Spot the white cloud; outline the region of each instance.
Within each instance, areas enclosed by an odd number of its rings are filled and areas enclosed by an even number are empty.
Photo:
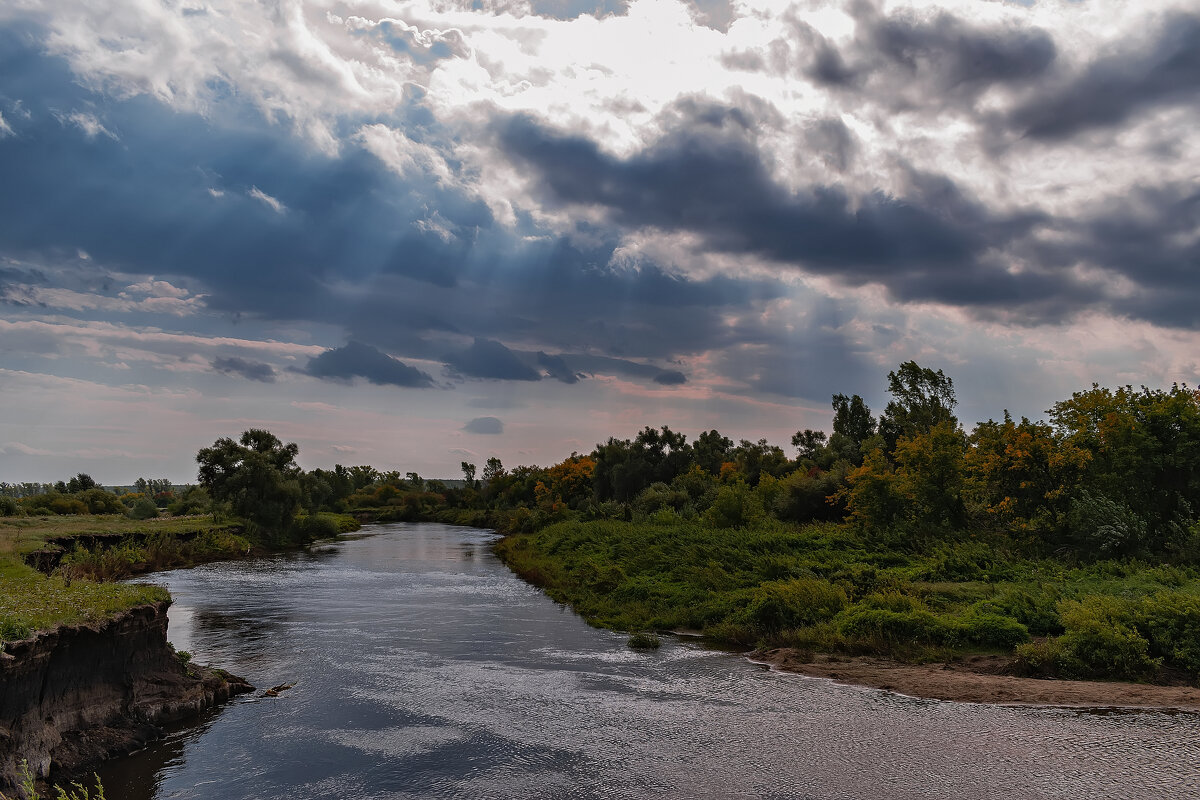
[[[60,122],[69,123],[80,129],[88,139],[102,135],[117,141],[118,137],[101,123],[95,115],[87,112],[76,111],[60,116]]]
[[[275,212],[280,214],[285,213],[286,207],[283,203],[274,197],[264,192],[256,187],[252,187],[248,192],[248,196],[261,202]]]

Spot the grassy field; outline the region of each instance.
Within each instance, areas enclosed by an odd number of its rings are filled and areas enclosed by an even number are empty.
[[[170,599],[166,591],[156,587],[112,582],[135,574],[217,560],[242,557],[253,552],[262,552],[266,547],[243,536],[240,520],[217,522],[210,516],[168,517],[137,520],[118,515],[78,516],[0,517],[0,641],[24,638],[33,632],[67,624],[105,618],[139,604]],[[359,529],[355,519],[345,515],[322,513],[296,518],[293,528],[305,542]],[[26,564],[26,556],[37,551],[51,551],[45,562],[57,564],[49,576]]]
[[[1195,681],[1200,671],[1200,570],[1113,560],[1078,566],[1051,560],[1030,561],[1010,555],[1000,542],[960,541],[923,554],[867,548],[851,531],[832,523],[799,527],[774,523],[751,529],[714,529],[698,523],[656,524],[598,521],[561,523],[532,534],[513,534],[500,542],[496,551],[514,570],[597,625],[624,630],[697,630],[722,641],[750,646],[789,646],[809,651],[888,655],[906,661],[933,661],[976,652],[1010,653],[1029,675]]]
[[[61,569],[48,576],[25,564],[22,559],[25,554],[45,548],[49,540],[71,537],[105,535],[128,543],[110,550],[120,556],[108,560],[128,562],[139,555],[137,542],[141,542],[140,555],[146,555],[146,543],[173,541],[179,534],[194,534],[198,531],[228,534],[228,525],[214,523],[211,517],[165,518],[139,521],[113,515],[0,518],[0,641],[24,638],[36,631],[69,624],[105,618],[139,604],[170,599],[168,593],[159,587],[103,582],[89,579],[88,561],[107,557],[98,551],[68,549],[63,561],[72,569]]]

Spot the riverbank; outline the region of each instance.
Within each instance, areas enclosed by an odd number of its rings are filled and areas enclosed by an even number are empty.
[[[747,649],[791,648],[790,662],[799,662],[798,653],[827,653],[840,676],[857,655],[910,668],[844,679],[885,688],[904,674],[906,693],[934,697],[960,689],[929,687],[923,663],[964,663],[984,652],[1005,661],[1011,674],[1031,680],[1026,684],[997,679],[974,690],[980,702],[1020,702],[1024,690],[1030,703],[1058,702],[1046,689],[1055,682],[1126,681],[1121,686],[1196,684],[1200,676],[1200,652],[1192,649],[1200,613],[1200,571],[1190,567],[1113,560],[1082,565],[1014,557],[977,542],[922,553],[870,546],[845,527],[829,524],[798,527],[774,523],[741,529],[716,529],[693,521],[664,524],[597,521],[560,523],[529,534],[509,535],[497,543],[495,551],[512,570],[597,626],[623,630],[694,630],[716,642]],[[1061,702],[1090,704],[1138,692],[1119,689]],[[821,676],[812,665],[795,668]]]
[[[187,719],[240,693],[254,690],[245,680],[219,670],[191,664],[187,655],[176,652],[166,639],[168,600],[139,605],[98,620],[64,625],[34,633],[24,639],[6,642],[0,653],[0,791],[14,790],[21,762],[26,762],[36,777],[56,782],[72,778],[77,772],[104,759],[136,750],[161,735],[163,725]]]
[[[132,575],[267,552],[267,547],[244,538],[239,521],[216,522],[211,516],[139,520],[107,515],[66,517],[24,517],[0,519],[0,791],[13,792],[19,764],[26,760],[37,777],[61,780],[108,757],[133,751],[161,734],[161,725],[185,720],[252,687],[222,670],[193,664],[187,654],[174,652],[166,637],[169,594],[158,586],[112,582]],[[331,515],[313,515],[299,531],[333,535],[358,526],[352,519]]]
[[[972,703],[1093,708],[1162,708],[1200,712],[1200,688],[1185,686],[1167,686],[1122,682],[1025,678],[1006,674],[1013,660],[1004,656],[971,656],[952,662],[916,665],[900,663],[884,658],[812,654],[792,648],[773,648],[748,654],[750,660],[776,670],[853,685],[879,689],[918,698]]]

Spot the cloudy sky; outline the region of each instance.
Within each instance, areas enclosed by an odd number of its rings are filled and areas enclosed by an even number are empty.
[[[1090,385],[1197,383],[1200,358],[1200,20],[1194,0],[921,3],[736,0],[8,0],[0,13],[0,481],[57,480],[84,470],[106,484],[147,476],[194,482],[196,449],[254,426],[300,444],[303,467],[361,464],[452,478],[461,461],[550,464],[606,438],[665,423],[692,436],[705,429],[785,445],[799,427],[828,428],[832,392],[860,393],[879,411],[888,370],[910,358],[954,377],[967,424],[1003,413],[1040,417],[1052,403]]]

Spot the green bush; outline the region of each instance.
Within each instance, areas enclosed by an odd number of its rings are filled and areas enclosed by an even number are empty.
[[[1063,644],[1057,638],[1049,638],[1018,645],[1015,649],[1014,671],[1018,674],[1029,677],[1054,678],[1063,673],[1065,657]]]
[[[633,649],[656,649],[661,646],[661,642],[658,636],[650,632],[638,631],[631,634],[628,640],[628,646]]]
[[[7,618],[0,618],[0,641],[12,641],[21,640],[27,638],[31,635],[32,631],[29,625],[19,621]]]
[[[749,621],[765,631],[775,632],[788,628],[804,627],[831,619],[847,606],[848,600],[845,591],[841,587],[819,578],[801,578],[788,581],[775,581],[764,583],[753,590],[752,599],[746,610],[746,616]]]
[[[893,611],[888,609],[856,607],[844,613],[839,622],[839,631],[847,636],[881,640],[887,643],[927,645],[942,645],[953,637],[954,630],[941,619],[930,612],[921,610]]]
[[[944,544],[937,547],[926,566],[916,575],[917,579],[932,581],[942,581],[965,582],[969,581],[1002,580],[1011,577],[1011,570],[1002,558],[998,557],[995,549],[981,542],[957,544]]]
[[[705,511],[703,518],[706,524],[716,528],[742,528],[749,527],[762,520],[765,516],[761,501],[754,491],[742,482],[719,488],[710,507]]]
[[[1059,640],[1063,650],[1063,668],[1067,677],[1137,679],[1145,678],[1159,666],[1162,660],[1151,657],[1149,642],[1135,627],[1130,603],[1119,598],[1104,596],[1089,596],[1080,601],[1064,601],[1059,607],[1066,631]]]
[[[6,496],[0,496],[0,517],[11,517],[22,516],[26,513],[19,502],[13,498]]]
[[[1060,599],[1056,592],[1046,591],[1035,592],[1013,588],[1002,592],[991,598],[977,602],[972,608],[974,612],[982,614],[996,614],[1014,619],[1026,627],[1030,634],[1037,636],[1062,634],[1063,630],[1062,621],[1057,609]]]
[[[1030,641],[1030,631],[1022,624],[1013,618],[996,614],[972,612],[959,619],[957,637],[961,643],[1010,651],[1019,644]]]
[[[319,515],[300,516],[296,517],[293,523],[294,538],[300,541],[310,541],[337,537],[339,532],[336,522],[329,516]]]
[[[1200,598],[1191,593],[1179,592],[1161,592],[1147,599],[1138,610],[1138,627],[1144,630],[1149,640],[1152,654],[1163,658],[1166,663],[1200,675]]]
[[[159,515],[159,510],[156,504],[149,497],[140,497],[128,511],[128,516],[133,519],[140,520],[155,518]]]

